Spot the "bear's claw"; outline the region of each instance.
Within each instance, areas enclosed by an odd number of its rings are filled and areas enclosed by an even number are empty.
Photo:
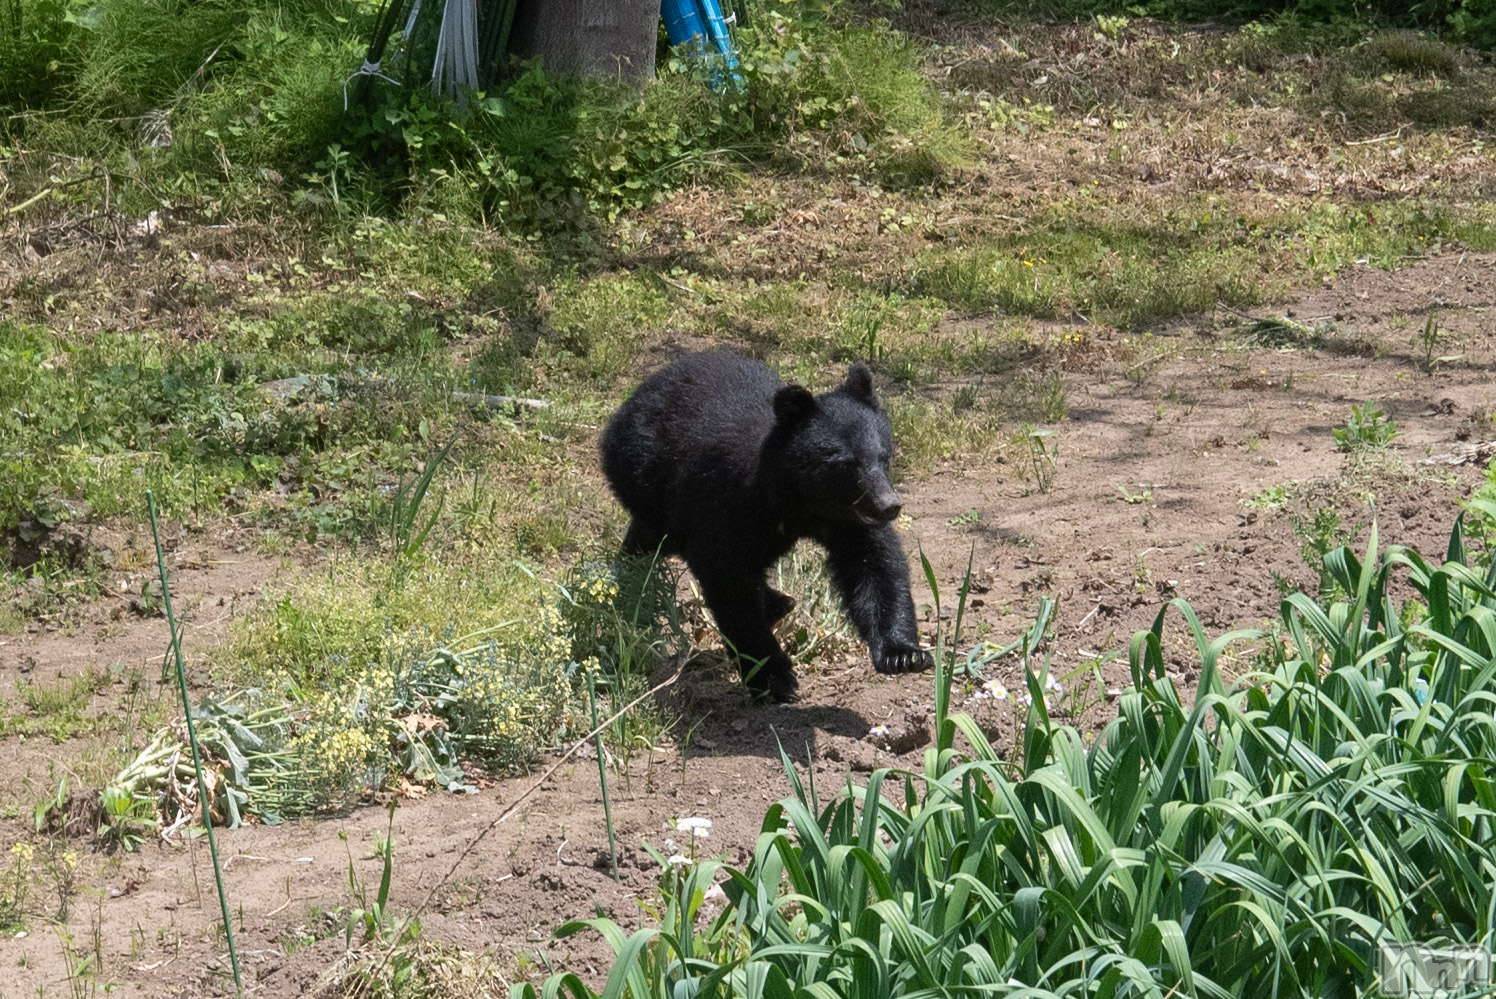
[[[933,666],[933,657],[929,652],[916,646],[899,643],[890,643],[884,647],[874,659],[874,665],[877,672],[885,674],[894,674],[927,670]]]

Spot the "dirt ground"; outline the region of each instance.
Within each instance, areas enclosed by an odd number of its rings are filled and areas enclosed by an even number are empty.
[[[1049,489],[1000,466],[950,468],[905,484],[908,542],[928,554],[948,601],[971,555],[975,583],[968,636],[1010,641],[1028,624],[1042,595],[1058,601],[1058,623],[1049,647],[1070,703],[1090,726],[1107,715],[1109,694],[1127,683],[1126,640],[1174,596],[1190,601],[1210,631],[1269,622],[1278,612],[1278,577],[1309,582],[1293,518],[1320,506],[1333,506],[1358,541],[1370,516],[1369,483],[1331,438],[1353,403],[1375,398],[1402,430],[1377,469],[1375,506],[1383,537],[1438,555],[1463,498],[1481,480],[1485,461],[1459,458],[1496,435],[1492,348],[1496,341],[1496,255],[1457,255],[1412,261],[1396,272],[1360,268],[1261,315],[1287,315],[1326,332],[1314,347],[1279,348],[1248,343],[1239,316],[1222,313],[1177,323],[1130,351],[1096,351],[1066,377],[1068,407]],[[408,913],[439,887],[422,919],[424,937],[492,953],[502,966],[540,974],[560,958],[600,979],[606,968],[607,946],[592,935],[554,941],[550,932],[565,920],[601,913],[636,927],[659,871],[641,847],[674,836],[674,819],[697,814],[714,822],[706,849],[736,865],[748,860],[764,807],[787,791],[776,744],[813,769],[822,790],[878,766],[918,765],[933,694],[928,676],[880,678],[852,654],[805,669],[799,705],[751,707],[720,662],[694,666],[662,697],[695,733],[689,749],[670,744],[639,755],[612,786],[623,861],[618,882],[606,872],[606,841],[594,761],[581,755],[566,763],[448,876],[457,855],[535,780],[508,779],[473,796],[434,794],[401,802],[395,820],[394,908]],[[195,996],[230,991],[206,845],[177,843],[121,857],[88,856],[66,931],[0,941],[0,997],[69,994],[69,965],[91,957],[95,978],[122,996]],[[324,913],[348,902],[349,855],[362,879],[378,882],[372,845],[388,819],[373,805],[343,817],[219,834],[243,963],[253,995],[303,996],[344,949],[343,932]],[[100,600],[66,630],[0,639],[0,686],[7,694],[21,676],[47,680],[108,663],[158,670],[165,637],[162,622],[121,615],[122,593]],[[204,649],[279,570],[276,560],[189,532],[172,547],[189,649]],[[0,786],[44,792],[68,746],[0,739]],[[1455,345],[1440,351],[1461,356],[1426,374],[1415,338],[1431,308]],[[957,700],[1011,738],[1016,702],[976,702],[968,684]],[[1177,628],[1170,655],[1186,689],[1195,681]],[[97,694],[95,709],[126,712],[118,683]],[[993,672],[1013,691],[1021,690],[1020,666],[1008,661]],[[1281,509],[1243,501],[1285,485]],[[9,847],[28,815],[0,825],[0,847]],[[933,634],[930,594],[922,583],[915,597]],[[885,748],[873,727],[887,726],[902,753]],[[1087,680],[1086,668],[1100,659],[1101,681]]]

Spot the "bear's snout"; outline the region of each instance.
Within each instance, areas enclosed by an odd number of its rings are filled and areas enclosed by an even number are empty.
[[[865,492],[854,505],[857,512],[866,520],[879,523],[889,523],[897,519],[902,509],[901,497],[884,481],[874,485]]]

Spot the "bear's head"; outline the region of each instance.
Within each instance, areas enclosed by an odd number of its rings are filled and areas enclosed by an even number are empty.
[[[864,364],[853,365],[841,387],[817,397],[799,385],[782,386],[774,397],[775,428],[772,438],[784,487],[791,491],[798,511],[826,521],[874,525],[894,521],[901,509],[901,501],[890,480],[889,463],[892,456],[891,426],[875,395],[871,373]]]

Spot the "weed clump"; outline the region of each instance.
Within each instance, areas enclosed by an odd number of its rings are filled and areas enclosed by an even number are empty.
[[[1422,76],[1452,76],[1460,70],[1459,50],[1437,40],[1409,31],[1389,31],[1374,36],[1365,43],[1364,54],[1373,69],[1404,72]]]
[[[236,825],[252,816],[264,821],[345,810],[378,790],[407,784],[471,791],[471,772],[517,772],[560,739],[587,726],[586,708],[577,691],[599,681],[616,704],[638,695],[645,680],[674,646],[664,628],[675,615],[672,576],[644,583],[650,602],[623,609],[615,581],[585,567],[571,586],[551,593],[517,568],[426,563],[393,575],[383,564],[314,577],[240,621],[230,646],[218,655],[219,685],[229,691],[204,701],[193,711],[213,799],[207,804],[217,824]],[[163,730],[103,789],[100,839],[129,849],[151,828],[177,829],[202,810],[183,758],[184,732],[172,726]]]
[[[55,549],[69,520],[137,514],[142,486],[154,488],[167,512],[176,515],[219,509],[225,501],[243,506],[278,482],[288,500],[276,515],[300,522],[306,534],[361,534],[376,522],[382,498],[374,487],[378,478],[404,463],[427,435],[449,428],[455,418],[447,367],[429,358],[441,341],[429,321],[407,310],[380,307],[371,300],[334,304],[313,300],[263,318],[237,317],[219,337],[193,341],[159,330],[71,337],[31,325],[0,324],[0,395],[8,400],[0,415],[0,546],[44,552]],[[351,467],[344,462],[349,450],[362,450],[364,457]],[[352,370],[346,356],[357,350],[365,363]],[[344,502],[327,503],[329,492]]]
[[[1398,424],[1389,418],[1381,406],[1374,402],[1367,402],[1353,406],[1344,426],[1333,429],[1332,434],[1338,450],[1352,454],[1383,449],[1395,439],[1399,432]]]

